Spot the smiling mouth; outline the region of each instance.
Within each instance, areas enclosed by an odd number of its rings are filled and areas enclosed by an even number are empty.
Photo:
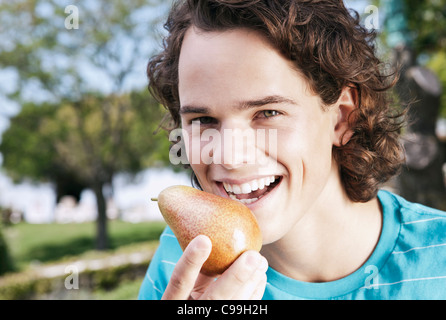
[[[258,200],[263,197],[276,187],[281,181],[281,176],[270,176],[258,179],[257,179],[241,184],[230,184],[223,181],[223,186],[227,193],[229,197],[234,200],[237,200],[245,204],[250,204]]]

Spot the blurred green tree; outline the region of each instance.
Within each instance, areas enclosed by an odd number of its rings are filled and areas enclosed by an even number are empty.
[[[0,150],[4,156],[3,164],[9,174],[17,180],[27,177],[54,181],[59,188],[75,194],[88,185],[97,195],[98,213],[98,224],[97,249],[107,248],[106,211],[103,189],[117,172],[135,172],[158,161],[167,161],[167,140],[152,136],[165,111],[145,92],[139,90],[146,85],[145,69],[148,57],[152,54],[160,20],[167,12],[171,1],[153,0],[103,0],[77,1],[73,4],[62,0],[28,0],[0,1],[0,70],[9,74],[9,83],[0,86],[0,94],[21,105],[21,111],[11,122],[10,128],[4,133]],[[157,151],[164,145],[163,156]]]
[[[444,89],[446,87],[446,74],[445,70],[446,60],[446,0],[403,0],[400,14],[405,18],[404,24],[413,54],[413,58],[433,71],[438,77]],[[394,16],[395,12],[387,12],[397,9],[388,7],[394,2],[387,0],[378,0],[377,5],[386,9],[386,13]],[[446,90],[444,90],[441,97],[440,116],[446,118]],[[393,31],[391,26],[387,26],[382,30],[380,30],[383,37],[388,39],[389,33]],[[390,44],[388,40],[383,42]]]
[[[24,0],[10,1],[0,0],[0,67],[5,71],[9,71],[11,83],[4,89],[5,83],[0,89],[10,98],[20,102],[27,101],[58,101],[64,98],[79,99],[86,93],[97,91],[116,94],[136,87],[141,88],[144,84],[146,63],[156,46],[156,41],[161,31],[160,20],[169,7],[171,1],[153,0],[96,0],[71,2],[60,0]]]
[[[405,0],[406,9],[405,11],[408,22],[408,26],[413,35],[413,45],[416,55],[425,54],[433,54],[446,49],[446,0]]]
[[[97,249],[107,248],[106,213],[106,196],[103,192],[105,186],[111,185],[113,177],[116,173],[124,172],[135,173],[149,166],[168,163],[168,154],[169,142],[164,131],[154,135],[166,111],[143,91],[135,92],[129,94],[104,96],[97,94],[86,95],[79,101],[63,101],[59,104],[46,103],[41,105],[26,103],[19,114],[11,119],[11,125],[3,135],[0,150],[4,157],[3,165],[7,173],[17,181],[26,177],[36,180],[45,180],[57,183],[69,179],[83,188],[89,187],[96,193],[98,212],[98,236]]]
[[[446,22],[446,0],[405,0],[406,6],[406,13],[408,20],[408,25],[413,35],[413,45],[415,56],[420,57],[425,61],[426,66],[430,68],[439,78],[443,88],[446,88]],[[440,116],[446,117],[446,89],[444,89],[441,97]]]

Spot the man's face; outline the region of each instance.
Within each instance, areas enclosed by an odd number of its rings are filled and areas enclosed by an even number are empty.
[[[179,63],[179,92],[181,107],[182,128],[187,132],[186,147],[188,158],[203,190],[222,196],[240,200],[250,208],[257,218],[266,244],[279,240],[292,230],[293,226],[317,203],[322,203],[321,194],[327,194],[330,178],[336,170],[331,154],[334,136],[333,131],[337,120],[336,115],[331,109],[323,111],[320,98],[312,93],[307,83],[291,63],[282,56],[258,33],[244,29],[222,32],[202,32],[192,28],[187,31],[182,48]]]

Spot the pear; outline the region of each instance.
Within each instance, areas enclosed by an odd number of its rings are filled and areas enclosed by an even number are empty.
[[[262,236],[256,218],[247,206],[238,201],[222,197],[190,187],[177,185],[169,187],[161,191],[157,199],[159,208],[166,222],[175,234],[183,251],[192,239],[201,234],[208,236],[212,243],[212,250],[209,257],[203,266],[201,271],[208,275],[215,275],[223,273],[242,253],[248,250],[260,251],[262,244]]]

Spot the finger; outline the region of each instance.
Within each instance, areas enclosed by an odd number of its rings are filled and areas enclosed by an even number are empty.
[[[198,276],[194,286],[193,290],[190,295],[191,300],[199,300],[203,293],[204,293],[211,283],[215,281],[216,277],[217,276],[209,276],[202,273],[201,272]]]
[[[268,266],[266,259],[262,257],[262,261],[259,266],[254,272],[254,273],[248,281],[233,295],[232,299],[239,300],[257,300],[262,298],[265,289],[266,283],[266,273]]]
[[[209,256],[212,248],[212,244],[209,238],[203,235],[199,235],[191,241],[184,251],[184,252],[175,267],[162,299],[177,300],[187,300],[194,286],[202,266]]]
[[[262,278],[257,285],[257,286],[252,295],[250,298],[250,300],[261,300],[263,297],[266,287],[267,282],[267,278],[266,273],[262,273]]]
[[[211,284],[209,286],[205,293],[201,297],[201,299],[220,300],[227,299],[231,299],[234,295],[237,292],[248,283],[256,270],[262,262],[263,257],[257,251],[247,251],[240,256],[218,279]]]

